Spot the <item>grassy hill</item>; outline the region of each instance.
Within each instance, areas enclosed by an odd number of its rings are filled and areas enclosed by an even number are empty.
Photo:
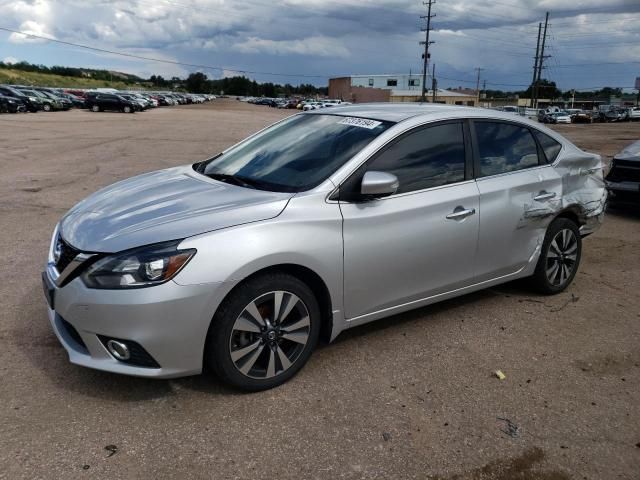
[[[18,70],[4,68],[0,68],[0,84],[13,84],[71,88],[97,88],[104,87],[120,89],[128,89],[136,87],[144,87],[147,85],[141,84],[128,84],[117,80],[114,74],[114,82],[97,80],[90,78],[69,77],[59,75],[35,72],[29,72]]]

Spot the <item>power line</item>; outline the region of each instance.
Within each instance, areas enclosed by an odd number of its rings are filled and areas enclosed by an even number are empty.
[[[318,78],[327,78],[327,75],[317,75],[290,73],[282,73],[255,71],[231,68],[222,66],[216,66],[200,64],[193,64],[182,62],[143,56],[94,47],[77,43],[59,40],[30,33],[15,30],[0,26],[0,30],[12,33],[20,34],[28,37],[40,39],[56,43],[85,49],[98,52],[156,62],[197,68],[204,69],[226,71],[244,74],[265,75],[289,77]]]

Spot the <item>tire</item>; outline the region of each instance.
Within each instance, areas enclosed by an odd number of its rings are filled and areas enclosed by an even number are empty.
[[[132,110],[130,106],[125,105],[123,108],[123,112],[126,113],[132,113]]]
[[[205,363],[223,381],[237,388],[247,391],[258,391],[273,388],[289,380],[304,366],[317,344],[320,328],[321,317],[317,300],[308,286],[297,278],[284,273],[273,273],[255,277],[238,286],[223,302],[214,316],[208,332],[205,353]]]
[[[100,107],[97,105],[93,105],[91,108],[92,111],[95,112],[100,112]]]
[[[47,112],[51,111],[51,106],[49,104],[45,104],[43,105],[43,109],[46,113]]]
[[[550,295],[559,293],[566,289],[572,282],[578,270],[581,257],[582,240],[578,226],[574,221],[566,218],[557,218],[548,227],[534,274],[531,278],[532,286],[541,293]]]

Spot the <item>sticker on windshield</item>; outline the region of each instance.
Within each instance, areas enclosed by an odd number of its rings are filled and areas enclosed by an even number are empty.
[[[339,124],[355,126],[364,128],[369,129],[373,129],[380,125],[383,122],[373,120],[355,117],[345,117],[342,121],[338,122]]]

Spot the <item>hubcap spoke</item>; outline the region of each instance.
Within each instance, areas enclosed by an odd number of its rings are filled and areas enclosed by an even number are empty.
[[[310,320],[308,316],[305,317],[292,324],[282,326],[282,331],[287,332],[292,332],[296,330],[298,330],[304,327],[308,327],[310,324]]]
[[[283,370],[287,370],[291,365],[291,363],[289,359],[281,348],[278,346],[276,352],[277,350],[278,357],[282,366]]]
[[[264,345],[260,345],[259,347],[250,357],[244,364],[243,366],[239,368],[242,373],[246,375],[248,374],[251,369],[255,364],[258,358],[262,352],[264,348]]]
[[[243,331],[260,333],[261,331],[260,327],[253,321],[246,318],[241,315],[236,321],[234,326],[234,330],[239,330]]]
[[[259,325],[263,326],[265,325],[265,321],[258,309],[256,304],[255,301],[254,301],[245,307],[245,312],[247,312]]]
[[[567,282],[571,276],[576,265],[578,252],[578,241],[573,231],[565,228],[556,234],[549,246],[547,253],[547,266],[546,271],[547,277],[550,283],[557,286],[561,286]]]
[[[269,349],[269,357],[267,370],[266,377],[269,378],[275,376],[275,355],[273,349]]]
[[[237,350],[231,352],[231,357],[234,362],[236,362],[244,357],[256,349],[260,348],[260,342],[259,340],[247,346]]]
[[[302,344],[306,344],[308,338],[308,334],[305,332],[297,332],[293,333],[284,333],[281,337],[290,340],[294,342]]]
[[[291,312],[296,305],[300,300],[297,296],[293,295],[289,295],[287,302],[281,314],[278,318],[279,322],[283,322]]]

